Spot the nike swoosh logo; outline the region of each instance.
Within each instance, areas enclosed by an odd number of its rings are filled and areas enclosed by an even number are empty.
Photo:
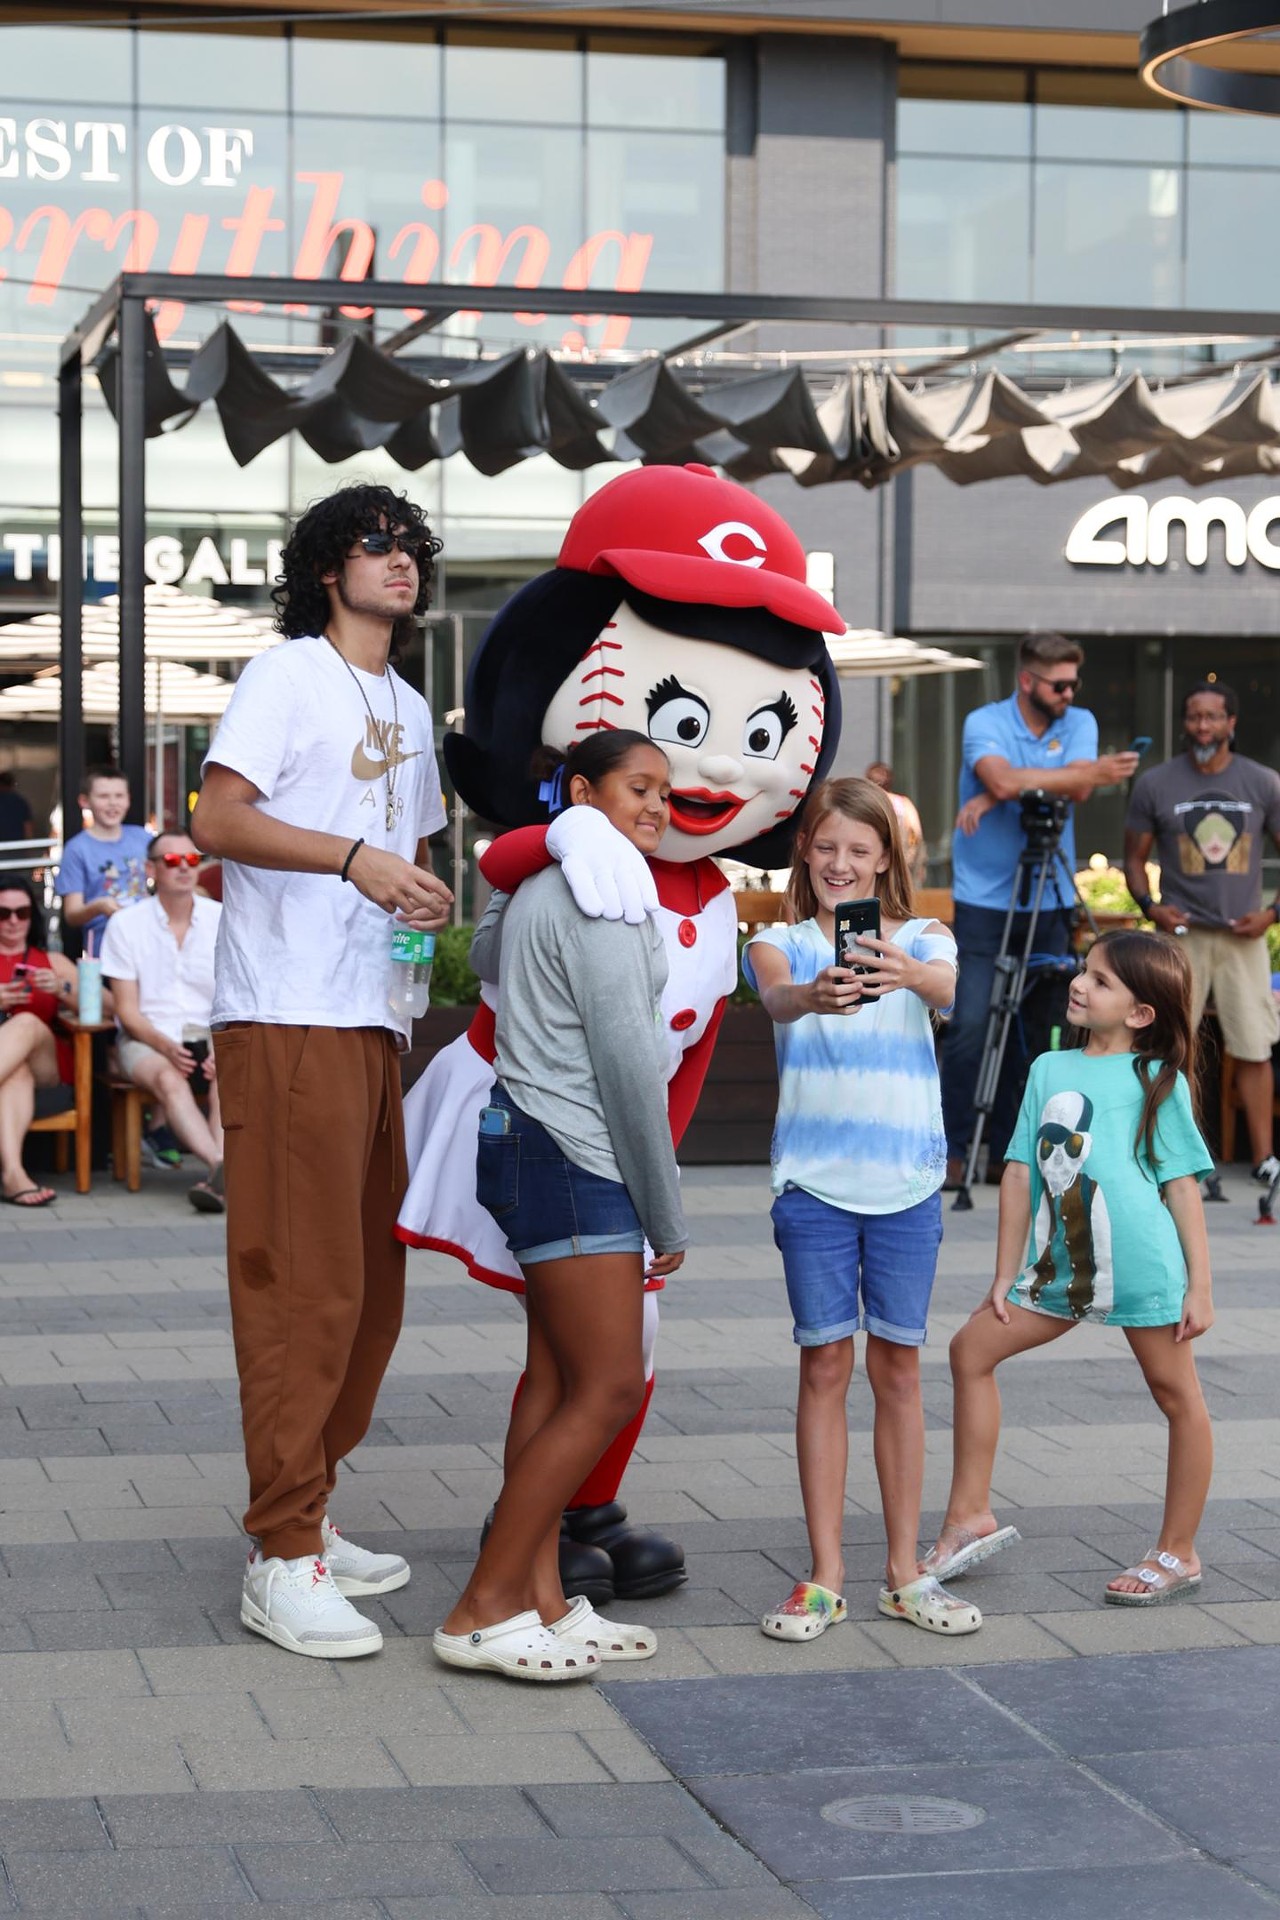
[[[368,756],[360,744],[353,749],[351,764],[353,776],[360,780],[372,780],[384,775],[390,770],[422,755],[422,749],[403,754],[394,752],[381,759],[374,759]]]

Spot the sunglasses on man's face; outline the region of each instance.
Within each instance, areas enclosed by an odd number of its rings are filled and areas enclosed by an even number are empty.
[[[185,865],[191,868],[198,867],[202,858],[201,853],[192,851],[187,853],[171,852],[164,852],[160,857],[163,864],[168,868],[175,869]]]
[[[1051,679],[1041,674],[1033,674],[1035,678],[1043,684],[1047,685],[1054,694],[1060,697],[1068,693],[1075,694],[1080,690],[1081,683],[1079,679]]]
[[[420,531],[404,530],[393,532],[380,530],[358,535],[358,543],[366,554],[373,556],[386,556],[396,548],[416,562],[420,560],[427,547],[428,536]]]
[[[16,907],[10,907],[0,906],[0,921],[14,920],[20,922],[29,922],[32,917],[32,910],[30,905]]]

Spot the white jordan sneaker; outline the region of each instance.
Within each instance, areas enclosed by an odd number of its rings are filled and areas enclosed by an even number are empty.
[[[359,1614],[338,1589],[323,1559],[310,1555],[295,1559],[265,1558],[255,1548],[245,1569],[240,1616],[243,1625],[293,1653],[320,1658],[353,1658],[380,1652],[384,1638],[377,1626]]]
[[[410,1566],[400,1555],[377,1554],[360,1547],[342,1535],[326,1516],[322,1521],[322,1556],[339,1592],[345,1596],[369,1597],[394,1591],[407,1585],[411,1576]]]

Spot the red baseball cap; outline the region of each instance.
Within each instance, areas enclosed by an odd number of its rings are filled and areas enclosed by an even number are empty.
[[[557,567],[597,575],[615,575],[642,592],[666,600],[725,607],[764,608],[782,620],[822,633],[843,634],[846,625],[829,601],[806,584],[806,556],[799,539],[778,513],[745,488],[721,477],[704,464],[640,468],[611,480],[585,503],[571,521],[558,558]]]

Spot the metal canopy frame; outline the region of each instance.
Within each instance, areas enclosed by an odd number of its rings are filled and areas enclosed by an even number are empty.
[[[429,285],[403,282],[140,272],[120,274],[102,293],[63,341],[59,352],[60,530],[64,559],[59,596],[62,637],[62,700],[59,731],[61,797],[65,832],[78,817],[78,792],[84,754],[82,627],[83,576],[75,561],[83,541],[83,374],[113,330],[118,338],[118,491],[120,654],[119,756],[137,816],[145,794],[144,613],[146,518],[146,304],[167,301],[216,306],[249,302],[330,313],[342,307],[431,311],[382,343],[390,353],[459,312],[512,313],[535,306],[545,314],[570,317],[583,313],[700,323],[697,336],[661,356],[668,359],[731,330],[782,325],[989,332],[1002,335],[1095,333],[1160,337],[1185,333],[1275,339],[1280,333],[1280,313],[1099,307],[1059,307],[987,302],[958,303],[852,296],[669,292]],[[985,351],[979,346],[958,356],[966,360]]]
[[[1199,0],[1171,11],[1166,10],[1143,30],[1140,43],[1140,79],[1154,91],[1181,105],[1223,112],[1272,116],[1280,114],[1280,78],[1276,74],[1213,66],[1205,57],[1232,44],[1273,34],[1280,29],[1280,0]]]

